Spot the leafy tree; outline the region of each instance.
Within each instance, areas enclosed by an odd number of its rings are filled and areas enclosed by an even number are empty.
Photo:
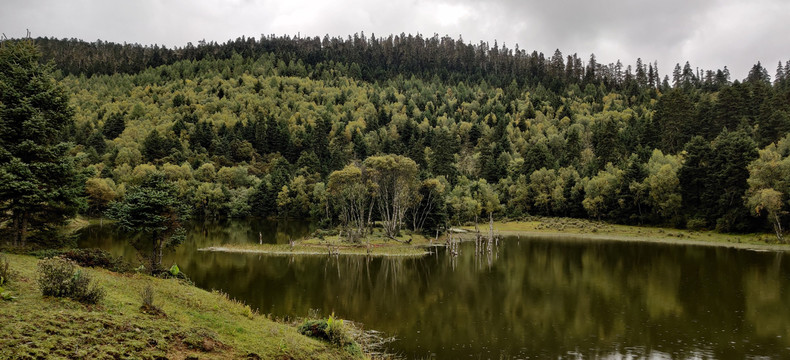
[[[599,220],[603,217],[607,216],[617,205],[623,173],[623,171],[615,167],[610,162],[604,170],[599,171],[597,175],[587,181],[584,187],[585,193],[585,197],[582,204],[589,215]]]
[[[452,212],[452,220],[456,223],[460,224],[466,221],[474,219],[476,223],[482,209],[482,205],[473,192],[473,188],[477,182],[470,180],[462,175],[453,189],[448,196],[447,203]]]
[[[784,240],[783,234],[784,230],[783,224],[787,222],[786,216],[790,207],[790,136],[787,136],[777,144],[772,144],[759,151],[759,158],[752,162],[748,168],[750,174],[747,181],[749,186],[746,195],[746,203],[752,213],[756,216],[766,215],[768,220],[771,224],[779,242]]]
[[[133,239],[131,244],[147,259],[150,272],[161,271],[164,252],[177,246],[185,239],[185,232],[182,226],[182,221],[188,217],[188,210],[184,204],[179,201],[176,188],[165,180],[164,175],[160,173],[154,173],[146,178],[140,186],[131,189],[122,201],[112,203],[107,213],[108,217],[117,220],[119,227],[125,231],[143,234]]]
[[[412,209],[412,229],[417,232],[436,230],[441,225],[443,225],[445,219],[442,218],[446,216],[444,207],[446,194],[445,193],[449,185],[443,176],[436,178],[430,178],[423,181],[415,198],[415,205]]]
[[[543,214],[550,215],[554,214],[556,210],[560,209],[563,205],[565,201],[564,194],[564,184],[561,178],[554,169],[541,168],[535,171],[531,174],[528,188],[535,208],[541,210]]]
[[[89,212],[94,214],[103,212],[111,202],[115,201],[115,200],[124,193],[123,185],[117,186],[112,179],[104,178],[89,178],[85,184],[85,190],[87,197],[89,208]]]
[[[326,188],[331,199],[334,205],[340,212],[340,218],[347,231],[349,237],[353,242],[366,231],[368,222],[369,212],[373,205],[371,201],[366,181],[361,168],[354,164],[351,164],[340,170],[332,172],[329,177],[329,181]]]
[[[81,203],[83,177],[78,176],[68,152],[70,144],[63,141],[62,132],[72,124],[73,114],[66,91],[52,79],[51,66],[39,63],[40,55],[35,45],[29,40],[15,42],[3,41],[0,45],[0,219],[10,217],[14,234],[13,244],[25,246],[30,229],[44,229],[60,223],[73,214]]]
[[[660,150],[655,149],[647,165],[648,177],[644,180],[648,193],[648,199],[647,203],[653,207],[661,218],[668,219],[678,215],[681,205],[680,184],[677,174],[681,164],[677,157],[670,155],[664,155]]]
[[[399,233],[403,219],[407,211],[415,205],[415,200],[419,187],[417,175],[418,169],[417,164],[412,160],[402,155],[391,155],[373,156],[365,159],[364,163],[375,194],[380,216],[384,224],[385,233],[389,236],[394,236]]]

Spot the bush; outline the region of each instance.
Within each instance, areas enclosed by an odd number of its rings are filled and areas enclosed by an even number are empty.
[[[0,255],[0,285],[10,280],[12,273],[11,275],[10,265],[8,260],[5,255],[1,254]]]
[[[53,249],[47,250],[36,251],[30,254],[40,258],[60,257],[71,260],[77,264],[84,267],[98,267],[117,272],[132,272],[132,267],[120,257],[113,257],[110,252],[100,249],[91,248],[89,249],[79,249],[57,250]]]
[[[9,263],[6,257],[2,254],[0,254],[0,300],[10,301],[15,298],[10,292],[5,290],[4,286],[9,280],[11,276],[11,271],[9,268]]]
[[[43,296],[64,297],[70,298],[83,303],[91,304],[95,304],[99,302],[104,298],[105,294],[104,290],[97,285],[92,279],[89,274],[77,268],[73,261],[58,258],[44,259],[38,263],[38,272],[39,270],[38,284]]]
[[[306,320],[298,329],[299,333],[311,337],[323,340],[328,341],[338,347],[343,348],[354,348],[356,344],[342,319],[335,318],[333,313],[328,319],[312,320]]]
[[[699,218],[693,218],[688,220],[686,224],[686,228],[690,230],[702,230],[707,228],[707,222],[705,219]]]
[[[299,326],[298,331],[300,334],[322,340],[329,341],[329,334],[327,330],[327,323],[325,318],[320,320],[306,320],[303,324]]]

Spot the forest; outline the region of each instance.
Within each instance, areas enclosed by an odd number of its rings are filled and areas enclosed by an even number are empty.
[[[773,78],[760,62],[753,66],[744,80],[730,79],[729,69],[705,70],[678,64],[665,75],[654,62],[600,64],[593,54],[586,60],[557,50],[551,55],[483,43],[473,45],[447,37],[400,34],[381,38],[356,34],[347,38],[311,38],[266,36],[173,48],[49,38],[34,39],[42,65],[48,68],[68,104],[58,103],[65,125],[49,136],[64,145],[78,190],[69,210],[98,217],[156,173],[173,189],[172,195],[197,218],[248,217],[310,218],[322,224],[361,231],[379,222],[389,235],[405,229],[428,233],[488,217],[517,219],[532,215],[586,218],[618,223],[738,232],[771,231],[781,240],[790,218],[790,61],[778,64]],[[16,217],[13,185],[0,188],[2,212],[20,232],[54,220],[45,216]],[[0,95],[1,144],[8,148],[17,134],[9,128],[8,98]],[[17,162],[11,150],[3,150],[0,171],[7,185],[21,178],[12,176]]]

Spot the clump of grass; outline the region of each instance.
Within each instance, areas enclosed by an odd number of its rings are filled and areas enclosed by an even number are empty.
[[[86,304],[97,304],[105,297],[105,291],[95,283],[90,275],[78,268],[73,261],[58,258],[44,259],[38,263],[38,282],[39,288],[44,296],[63,297],[67,297]]]
[[[154,300],[154,290],[151,284],[147,284],[140,293],[142,305],[141,304],[140,310],[144,313],[158,317],[166,317],[166,315],[162,309],[155,305]]]

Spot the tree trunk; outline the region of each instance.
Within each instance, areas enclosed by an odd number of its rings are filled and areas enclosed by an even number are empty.
[[[778,237],[779,242],[784,242],[783,235],[783,230],[781,226],[781,222],[779,217],[778,214],[774,214],[775,221],[774,224],[774,229],[776,233],[777,239]]]
[[[493,233],[493,217],[492,212],[489,212],[489,232],[491,241],[493,241],[494,236]]]
[[[152,235],[152,251],[150,261],[150,272],[153,274],[155,270],[159,269],[159,262],[157,258],[159,251],[160,243],[158,235],[155,231]]]
[[[159,249],[157,261],[157,268],[161,268],[162,262],[164,245],[164,241],[160,241],[159,245]]]
[[[13,228],[14,232],[13,241],[13,246],[17,246],[19,245],[20,237],[21,237],[20,230],[20,226],[19,215],[17,211],[13,211],[12,218],[13,216]]]
[[[26,210],[22,216],[21,227],[19,230],[21,246],[23,247],[26,245],[27,235],[28,222],[29,214]]]

